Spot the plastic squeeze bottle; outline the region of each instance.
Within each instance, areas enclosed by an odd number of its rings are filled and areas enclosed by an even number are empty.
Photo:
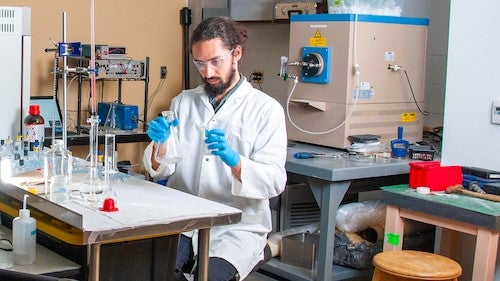
[[[30,196],[25,193],[23,203],[23,209],[19,210],[19,216],[14,219],[13,222],[12,232],[13,234],[13,242],[14,264],[19,265],[28,265],[34,263],[36,259],[36,220],[30,216],[30,210],[26,208],[27,198]]]

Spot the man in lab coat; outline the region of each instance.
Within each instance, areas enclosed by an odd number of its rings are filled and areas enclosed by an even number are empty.
[[[286,182],[285,166],[287,139],[283,108],[276,100],[256,89],[239,73],[238,64],[243,54],[247,31],[238,24],[227,18],[218,17],[205,20],[196,28],[191,39],[191,50],[193,61],[203,80],[203,85],[191,90],[184,90],[172,100],[170,109],[176,113],[179,122],[168,122],[159,117],[150,122],[148,134],[153,141],[146,149],[144,155],[144,165],[153,178],[168,177],[168,186],[211,200],[238,208],[243,211],[241,223],[212,228],[210,233],[209,266],[209,280],[231,280],[245,278],[263,257],[266,238],[272,227],[269,203],[269,199],[278,195],[284,190]],[[197,253],[197,232],[191,232],[181,236],[177,255],[176,278],[183,280],[181,272]],[[168,157],[169,151],[163,144],[168,140],[174,127],[178,134],[181,154],[183,159],[175,164],[158,162],[155,156],[157,152]]]

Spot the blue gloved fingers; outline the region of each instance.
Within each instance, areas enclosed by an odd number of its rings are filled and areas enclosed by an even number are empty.
[[[168,121],[164,118],[160,116],[157,117],[150,122],[151,123],[155,123],[161,126],[166,127],[168,126]]]
[[[225,134],[224,130],[220,129],[212,129],[210,130],[205,130],[205,136],[208,137],[214,135],[220,136],[223,137],[225,136]]]
[[[210,150],[223,151],[227,149],[228,148],[227,143],[213,143],[209,145],[206,147]]]
[[[206,138],[204,142],[207,144],[214,143],[226,142],[225,138],[220,136],[211,135]]]
[[[149,123],[148,130],[147,134],[152,140],[158,143],[163,143],[169,138],[170,134],[170,123],[166,121],[163,117],[157,117]],[[173,122],[176,120],[172,121]]]
[[[174,127],[178,126],[179,122],[179,120],[177,119],[172,120],[170,123],[169,121],[170,126],[174,126]]]
[[[210,145],[206,146],[211,152],[211,154],[215,155],[220,157],[222,161],[231,167],[239,165],[240,159],[239,154],[234,151],[228,144],[225,137],[225,132],[220,129],[213,129],[211,130],[206,130],[205,133],[206,136],[205,143]]]

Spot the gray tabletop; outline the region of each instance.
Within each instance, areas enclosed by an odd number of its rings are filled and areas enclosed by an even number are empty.
[[[409,173],[409,159],[377,158],[372,158],[355,156],[349,157],[346,151],[337,149],[296,142],[289,143],[286,165],[286,170],[289,172],[330,181],[339,181],[396,175]],[[338,157],[323,157],[307,159],[296,159],[293,155],[298,152],[306,152],[323,153],[329,155],[338,155]]]

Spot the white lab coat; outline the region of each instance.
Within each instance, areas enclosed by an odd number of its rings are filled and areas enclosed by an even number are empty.
[[[162,165],[156,171],[152,171],[150,159],[153,144],[147,147],[144,154],[144,166],[153,178],[168,176],[172,173],[168,181],[167,186],[214,201],[235,207],[243,211],[241,223],[211,228],[209,256],[224,258],[236,267],[242,279],[246,276],[263,257],[262,250],[265,246],[267,234],[272,229],[269,203],[268,199],[277,196],[284,190],[286,182],[286,173],[285,169],[287,138],[285,120],[283,109],[277,101],[255,88],[245,79],[239,87],[227,100],[215,115],[215,128],[224,129],[229,145],[241,156],[241,183],[232,175],[231,170],[219,157],[206,154],[204,128],[205,124],[214,116],[214,110],[201,86],[195,89],[184,91],[172,100],[171,109],[175,111],[179,120],[178,130],[183,160],[175,165]],[[193,247],[197,253],[197,235],[194,234]]]

